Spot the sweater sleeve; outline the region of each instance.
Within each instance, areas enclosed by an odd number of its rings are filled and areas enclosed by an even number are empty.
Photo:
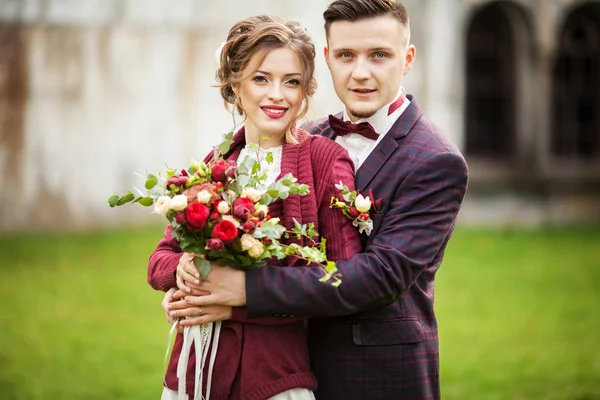
[[[172,228],[169,224],[165,230],[164,235],[151,255],[149,259],[148,270],[148,282],[152,288],[166,292],[173,287],[176,287],[176,270],[182,251],[175,238],[171,236]]]
[[[344,282],[337,288],[317,283],[318,273],[310,268],[274,268],[267,266],[246,273],[246,287],[248,315],[257,317],[268,315],[274,311],[292,313],[296,315],[331,316],[351,314],[390,304],[395,301],[411,286],[430,263],[447,240],[453,228],[467,187],[468,171],[464,158],[458,154],[449,152],[437,154],[419,164],[397,187],[388,210],[380,216],[381,226],[364,252],[355,255],[348,260],[336,263]]]
[[[344,215],[339,209],[334,209],[329,206],[331,197],[339,197],[339,190],[334,186],[341,181],[354,191],[354,166],[346,151],[340,148],[332,158],[326,169],[327,173],[320,176],[321,181],[316,183],[316,189],[319,199],[318,217],[319,234],[326,239],[326,245],[327,259],[333,261],[347,260],[355,254],[361,251],[362,247],[358,230],[352,224],[351,220]],[[281,324],[295,322],[302,319],[292,314],[275,314],[271,316],[256,318],[248,318],[246,307],[234,307],[232,314],[232,321],[268,325]],[[313,267],[291,267],[295,268],[315,268]]]

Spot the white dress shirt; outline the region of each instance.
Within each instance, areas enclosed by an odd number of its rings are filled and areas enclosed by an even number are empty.
[[[379,109],[375,114],[368,118],[358,120],[354,123],[368,122],[379,135],[378,140],[372,140],[355,133],[351,133],[344,136],[337,136],[335,141],[346,148],[355,166],[355,171],[357,171],[376,146],[385,136],[389,131],[393,125],[411,102],[405,96],[404,90],[401,86],[393,102],[392,102]],[[389,115],[388,114],[389,107],[401,96],[405,97],[403,104]],[[344,110],[343,117],[343,121],[350,122],[350,119],[346,110]]]

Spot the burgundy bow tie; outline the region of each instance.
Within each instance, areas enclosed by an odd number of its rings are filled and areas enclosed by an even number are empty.
[[[335,117],[336,116],[329,115],[329,122],[330,126],[335,133],[339,136],[344,136],[351,133],[355,133],[372,140],[377,140],[379,136],[375,131],[373,127],[367,122],[362,122],[358,124],[352,124],[352,123],[343,121]]]

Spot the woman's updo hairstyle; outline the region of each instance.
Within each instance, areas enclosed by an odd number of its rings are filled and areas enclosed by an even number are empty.
[[[227,108],[231,105],[242,115],[243,110],[233,87],[251,75],[254,71],[246,70],[255,54],[261,54],[260,65],[269,51],[280,48],[289,48],[297,54],[301,62],[303,75],[301,88],[304,99],[304,105],[297,119],[302,118],[308,111],[308,98],[313,95],[316,89],[316,82],[314,78],[315,62],[315,48],[308,33],[298,22],[285,20],[275,16],[261,15],[247,18],[235,24],[230,30],[226,41],[222,47],[220,55],[220,66],[215,75],[220,88],[220,92]]]

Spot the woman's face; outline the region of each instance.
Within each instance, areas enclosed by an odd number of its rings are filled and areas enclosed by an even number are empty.
[[[303,98],[301,86],[302,80],[306,78],[303,74],[302,66],[299,56],[292,50],[288,48],[278,48],[268,52],[260,65],[256,66],[261,53],[256,54],[249,64],[249,68],[256,69],[238,85],[237,92],[246,118],[245,127],[247,136],[258,139],[264,136],[273,139],[281,137],[282,142],[286,131],[291,124],[297,117],[301,109]]]

